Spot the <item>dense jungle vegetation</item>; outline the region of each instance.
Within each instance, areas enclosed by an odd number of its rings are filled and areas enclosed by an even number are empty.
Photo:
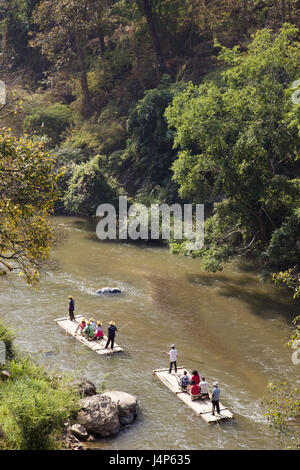
[[[299,1],[187,0],[105,0],[13,1],[0,3],[1,23],[1,75],[9,90],[8,103],[1,117],[2,124],[19,136],[26,134],[53,154],[59,174],[60,199],[55,202],[55,212],[94,217],[96,208],[101,202],[115,202],[118,195],[127,195],[132,202],[155,203],[205,203],[206,235],[204,249],[192,254],[203,256],[205,269],[216,271],[230,258],[246,256],[258,259],[261,269],[267,272],[284,272],[295,267],[299,260],[300,217],[299,206],[299,100],[293,98],[299,77]],[[173,252],[185,252],[185,243],[172,241]]]

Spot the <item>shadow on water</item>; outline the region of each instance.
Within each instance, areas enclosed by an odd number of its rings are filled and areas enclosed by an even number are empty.
[[[287,322],[291,323],[292,319],[299,313],[299,309],[296,304],[292,302],[290,293],[283,289],[277,286],[273,293],[268,289],[267,292],[261,292],[260,285],[255,277],[250,275],[239,276],[235,278],[224,273],[201,273],[197,274],[187,274],[188,283],[200,286],[204,286],[209,288],[214,287],[218,287],[219,289],[216,295],[221,297],[238,299],[247,305],[253,314],[266,318],[273,318],[277,315],[283,316]],[[262,288],[273,288],[270,284],[263,284]]]
[[[227,275],[223,273],[210,273],[205,272],[197,274],[193,273],[191,274],[187,274],[188,283],[203,286],[212,287],[221,282],[225,285],[233,283],[233,277]],[[252,276],[248,275],[238,279],[239,285],[257,285],[257,280]]]
[[[239,299],[248,306],[251,312],[256,315],[266,318],[274,318],[274,316],[282,316],[290,325],[292,320],[299,312],[299,307],[295,303],[294,305],[286,292],[281,292],[281,297],[277,296],[272,300],[268,294],[260,292],[256,290],[248,291],[237,285],[231,284],[222,288],[218,295],[228,298],[234,297]]]

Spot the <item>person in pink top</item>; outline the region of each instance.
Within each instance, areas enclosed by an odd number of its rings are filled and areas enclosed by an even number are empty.
[[[101,340],[104,336],[102,329],[102,323],[103,322],[99,321],[98,320],[97,325],[95,332],[95,338]]]
[[[86,326],[86,320],[84,317],[81,321],[81,322],[77,327],[75,331],[75,334],[77,334],[77,332],[80,328],[80,334],[82,334],[84,329]]]

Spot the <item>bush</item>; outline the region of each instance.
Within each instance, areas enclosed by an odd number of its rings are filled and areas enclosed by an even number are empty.
[[[69,182],[68,188],[64,197],[64,203],[66,210],[76,215],[91,216],[96,214],[96,210],[99,204],[104,203],[114,203],[116,199],[115,192],[105,177],[99,166],[102,156],[96,156],[89,162],[76,166],[74,173]]]
[[[171,102],[175,94],[184,87],[184,84],[171,84],[168,76],[164,76],[157,88],[145,92],[144,98],[140,100],[130,113],[127,124],[129,137],[126,148],[123,154],[122,158],[126,163],[130,173],[134,178],[138,185],[148,186],[152,190],[154,186],[170,187],[172,195],[168,194],[166,196],[167,200],[171,200],[174,194],[173,188],[175,183],[170,185],[172,174],[170,168],[176,157],[176,152],[173,148],[173,131],[168,128],[166,119],[164,115],[166,108]]]
[[[11,378],[0,387],[0,421],[6,436],[5,446],[9,449],[24,450],[38,450],[51,449],[59,447],[58,443],[64,429],[66,420],[75,418],[79,396],[75,389],[69,386],[68,381],[57,377],[53,374],[48,374],[44,368],[36,365],[30,359],[24,359],[18,362],[13,361],[7,366],[11,374]]]
[[[57,103],[44,108],[35,108],[30,115],[26,117],[23,123],[24,130],[28,132],[34,132],[39,135],[47,135],[50,140],[50,142],[53,146],[61,142],[62,134],[72,123],[72,113],[68,106],[58,103]]]
[[[11,330],[4,326],[4,325],[1,321],[0,324],[0,341],[4,341],[6,348],[6,360],[10,360],[14,357],[15,353],[13,345],[14,334]]]
[[[288,217],[278,229],[274,230],[269,244],[264,254],[267,266],[273,269],[285,269],[298,263],[300,258],[300,210],[298,209],[292,216]]]

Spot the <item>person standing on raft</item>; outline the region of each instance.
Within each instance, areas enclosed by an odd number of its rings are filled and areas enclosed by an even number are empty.
[[[215,415],[215,407],[216,409],[218,414],[220,414],[219,400],[220,398],[220,390],[218,386],[218,382],[213,382],[214,388],[212,392],[212,415]]]
[[[169,352],[165,352],[165,354],[169,355],[170,359],[169,373],[171,373],[173,365],[174,365],[175,371],[176,374],[177,372],[177,351],[174,344],[171,345],[171,349]]]
[[[71,321],[75,321],[74,310],[74,300],[70,294],[69,299],[69,304],[68,308],[69,316]]]
[[[114,345],[114,341],[116,332],[118,331],[115,325],[115,323],[114,321],[110,321],[109,324],[110,325],[108,329],[108,338],[105,348],[106,350],[111,342],[111,349],[113,349]]]

